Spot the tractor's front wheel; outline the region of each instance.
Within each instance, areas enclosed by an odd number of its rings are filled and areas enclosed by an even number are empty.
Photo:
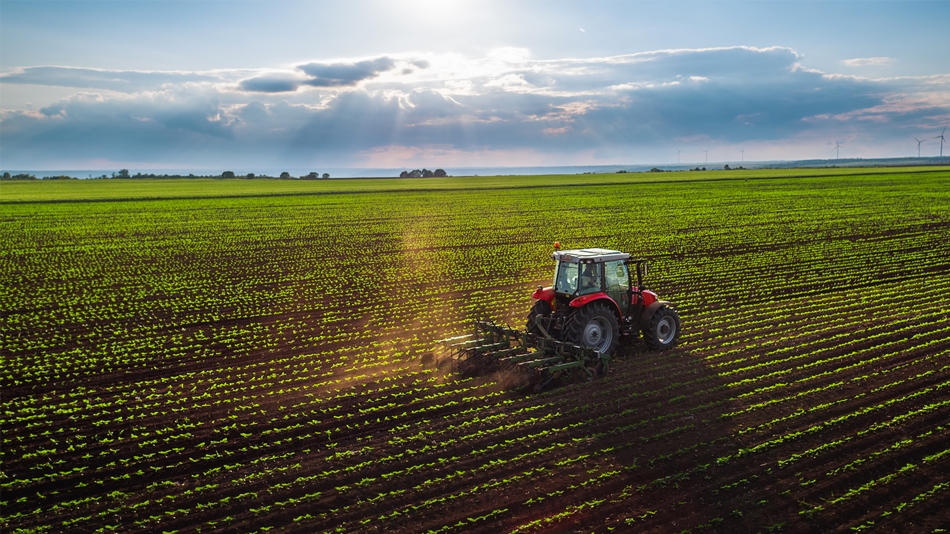
[[[671,307],[667,306],[663,306],[656,311],[651,318],[649,324],[643,330],[643,336],[644,340],[650,349],[657,350],[661,350],[673,348],[676,344],[680,335],[680,319],[676,311]]]
[[[577,311],[570,320],[568,325],[565,329],[565,339],[574,344],[595,349],[606,355],[612,355],[618,343],[620,335],[619,325],[615,314],[604,305],[599,303],[591,303]]]

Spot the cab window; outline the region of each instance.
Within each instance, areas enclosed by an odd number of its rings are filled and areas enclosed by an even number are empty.
[[[580,274],[577,295],[581,295],[598,292],[602,291],[602,263],[579,264],[579,272]]]
[[[608,290],[615,289],[625,291],[629,289],[629,278],[627,274],[627,269],[622,260],[617,261],[605,262],[605,272]]]
[[[622,314],[627,315],[630,302],[630,296],[629,292],[630,286],[628,272],[628,268],[622,259],[618,261],[605,262],[605,275],[607,286],[607,293],[618,305]]]
[[[569,262],[558,262],[555,276],[555,291],[570,294],[574,294],[577,286],[578,264]]]

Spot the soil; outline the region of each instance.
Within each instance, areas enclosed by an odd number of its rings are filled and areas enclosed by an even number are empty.
[[[233,362],[224,355],[147,374],[135,367],[45,386],[51,402],[83,387],[89,407],[46,419],[42,428],[62,442],[76,439],[86,444],[74,453],[58,450],[54,469],[36,468],[49,443],[43,434],[19,430],[3,455],[8,481],[84,465],[84,471],[4,488],[4,511],[9,529],[42,527],[84,517],[67,530],[94,531],[119,523],[127,531],[142,529],[248,531],[270,526],[289,532],[340,531],[424,532],[433,530],[489,532],[520,531],[759,532],[770,528],[796,532],[844,531],[872,522],[876,531],[927,531],[945,525],[948,493],[941,488],[917,505],[891,511],[945,481],[950,455],[924,460],[947,449],[948,335],[930,322],[915,324],[913,307],[895,308],[855,325],[799,336],[822,314],[803,301],[784,301],[734,329],[722,324],[723,309],[686,318],[683,347],[663,353],[649,352],[628,338],[604,380],[566,385],[534,396],[508,390],[492,375],[463,380],[425,353],[374,370],[379,378],[337,385],[344,372],[285,385],[272,381],[252,394],[258,406],[245,412],[241,389],[229,381],[219,396],[211,386]],[[289,358],[302,352],[289,343],[241,359],[244,372],[268,372],[275,352]],[[95,500],[34,516],[18,502],[36,494],[64,503],[94,494]],[[122,382],[146,379],[164,384],[150,396],[170,403],[154,408],[145,392],[133,395]],[[859,318],[862,294],[837,296],[838,309]],[[774,324],[769,318],[804,306],[796,320]],[[181,367],[209,375],[205,381],[182,381]],[[4,401],[26,394],[22,387],[4,387]],[[173,436],[188,435],[149,445],[150,435]],[[325,346],[345,361],[345,345]],[[904,439],[913,444],[881,453]],[[827,503],[858,489],[857,494],[831,505]],[[907,465],[915,467],[873,485]],[[100,411],[105,404],[121,408],[110,414]],[[221,431],[232,420],[244,427]],[[702,333],[723,325],[725,334]],[[88,421],[109,420],[108,425],[88,426]]]

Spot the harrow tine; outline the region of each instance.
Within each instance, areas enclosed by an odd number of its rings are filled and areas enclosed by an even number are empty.
[[[474,337],[474,334],[468,334],[446,338],[436,341],[437,344],[446,344],[458,340]]]
[[[476,345],[483,342],[484,341],[480,339],[478,340],[470,340],[452,344],[448,346],[451,348],[459,347],[463,347],[469,345]]]
[[[609,358],[590,348],[554,338],[544,328],[540,329],[543,335],[488,321],[475,321],[475,333],[464,336],[458,336],[444,340],[452,351],[457,370],[465,377],[497,371],[504,371],[499,380],[517,389],[539,391],[556,380],[568,375],[588,380],[603,374],[599,369],[605,369]]]
[[[562,373],[560,370],[556,372],[548,372],[546,377],[542,381],[541,383],[536,386],[536,392],[541,390],[553,381],[560,377]]]

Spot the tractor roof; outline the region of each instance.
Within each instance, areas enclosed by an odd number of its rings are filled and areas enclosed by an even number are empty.
[[[619,251],[596,248],[587,248],[585,249],[563,250],[556,250],[551,256],[556,260],[577,263],[601,262],[623,260],[629,259],[630,255]]]

